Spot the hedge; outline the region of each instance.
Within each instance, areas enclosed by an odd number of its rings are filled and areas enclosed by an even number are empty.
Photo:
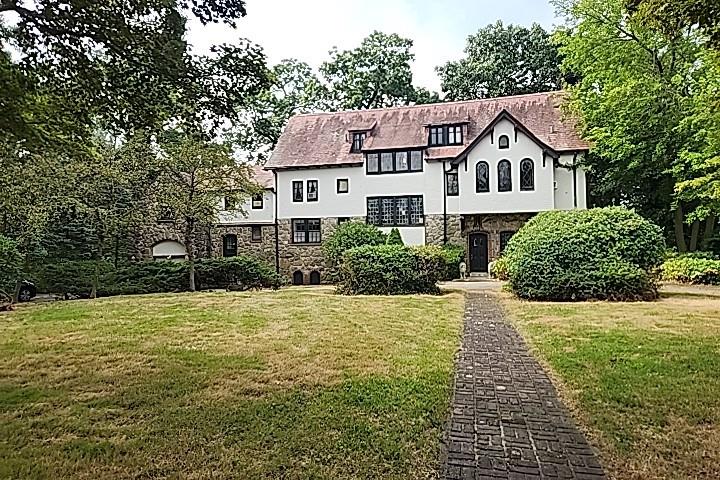
[[[38,291],[59,294],[73,294],[83,296],[89,295],[92,290],[94,271],[98,268],[98,296],[160,293],[188,291],[189,264],[185,262],[159,261],[120,265],[116,268],[109,262],[79,261],[69,261],[43,265],[37,268],[31,278],[35,281]],[[282,277],[276,274],[274,268],[263,261],[249,256],[216,259],[203,259],[196,262],[196,284],[199,289],[214,289],[227,288],[243,290],[253,288],[279,288],[284,282]]]
[[[652,299],[657,297],[657,284],[656,271],[662,262],[665,246],[661,229],[632,211],[619,207],[599,208],[601,209],[543,212],[534,217],[513,236],[504,253],[510,287],[519,297],[538,300],[580,300],[595,299],[628,300]]]
[[[696,284],[720,285],[720,260],[710,258],[706,255],[683,255],[667,259],[661,267],[663,281]]]
[[[327,259],[331,265],[336,266],[341,262],[344,253],[348,250],[357,247],[369,245],[384,245],[387,239],[386,235],[375,226],[359,222],[346,222],[339,226],[323,243],[323,250]]]
[[[354,295],[393,295],[427,293],[434,294],[439,291],[437,283],[441,278],[446,263],[441,247],[410,247],[394,245],[381,245],[379,246],[363,246],[350,249],[344,253],[339,269],[337,289],[339,293]]]
[[[0,290],[4,291],[8,296],[12,296],[16,286],[16,282],[21,279],[23,261],[23,257],[19,250],[16,242],[10,238],[0,235]]]

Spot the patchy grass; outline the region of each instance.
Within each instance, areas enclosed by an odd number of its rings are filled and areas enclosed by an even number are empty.
[[[665,288],[660,301],[649,303],[534,303],[519,301],[506,294],[502,296],[507,310],[536,352],[548,364],[558,380],[564,396],[601,450],[606,466],[617,479],[701,479],[720,478],[720,288]]]
[[[438,467],[438,441],[449,404],[453,362],[461,327],[462,299],[460,295],[401,297],[339,297],[324,289],[288,289],[277,292],[184,294],[123,297],[27,306],[0,317],[0,478],[134,478],[141,477],[224,478],[427,478],[435,475]]]

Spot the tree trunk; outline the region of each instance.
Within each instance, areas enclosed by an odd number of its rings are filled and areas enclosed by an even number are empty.
[[[698,238],[699,236],[700,224],[699,220],[695,220],[692,224],[691,229],[691,235],[690,242],[689,251],[693,252],[697,250]]]
[[[716,218],[714,214],[710,214],[706,219],[703,237],[701,247],[704,250],[708,250],[710,241],[714,234],[714,230],[715,226]]]
[[[13,293],[11,301],[12,304],[15,304],[19,303],[19,297],[22,286],[22,281],[17,279],[16,284]]]
[[[196,291],[195,276],[194,253],[194,222],[189,221],[187,224],[185,234],[185,239],[186,253],[189,264],[189,289],[192,293]]]
[[[678,249],[679,253],[683,253],[687,252],[687,246],[684,234],[684,217],[682,208],[681,204],[678,204],[675,210],[674,215],[674,226],[676,245]]]

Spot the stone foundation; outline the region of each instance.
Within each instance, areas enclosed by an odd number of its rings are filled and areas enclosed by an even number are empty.
[[[296,244],[292,242],[292,227],[290,219],[279,219],[278,223],[279,241],[279,255],[280,273],[292,279],[295,271],[303,272],[304,284],[310,284],[310,274],[314,271],[318,271],[322,283],[328,283],[328,268],[321,244]],[[321,218],[321,241],[325,240],[334,232],[338,225],[338,220],[334,217]]]
[[[520,214],[492,214],[464,215],[461,220],[462,230],[462,241],[466,251],[466,262],[469,266],[469,255],[467,242],[468,235],[472,233],[486,233],[488,236],[488,256],[490,262],[497,260],[500,255],[500,233],[505,231],[516,232],[520,228],[531,218],[536,214],[533,213],[524,213]]]
[[[220,225],[213,227],[211,238],[211,250],[214,257],[222,257],[223,253],[223,237],[230,234],[236,235],[239,255],[244,254],[256,257],[264,260],[274,267],[275,263],[275,226],[272,224],[265,224],[261,225],[255,225],[261,227],[262,239],[258,242],[252,240],[252,225]]]
[[[461,215],[447,214],[447,242],[445,242],[445,229],[444,216],[441,214],[435,214],[433,215],[425,215],[425,243],[429,245],[437,245],[441,246],[445,244],[464,245],[465,241],[463,239],[461,228]]]

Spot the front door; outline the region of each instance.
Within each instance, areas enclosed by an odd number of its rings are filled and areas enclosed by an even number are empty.
[[[488,272],[488,238],[486,233],[475,233],[469,235],[470,272]]]

